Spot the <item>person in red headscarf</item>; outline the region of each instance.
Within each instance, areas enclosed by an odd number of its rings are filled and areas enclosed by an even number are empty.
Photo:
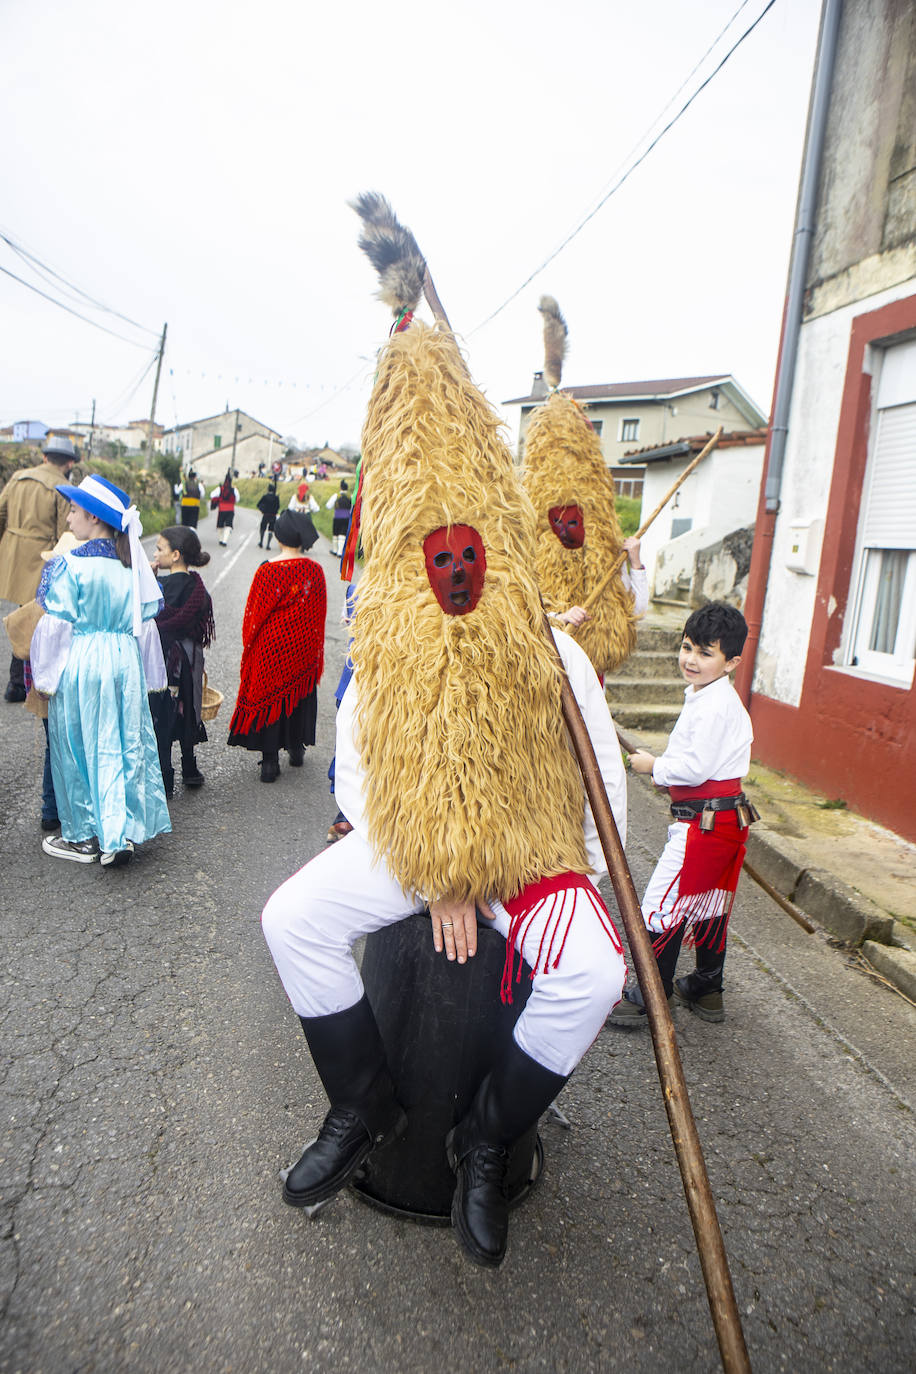
[[[303,766],[305,746],[314,745],[317,714],[317,687],[322,675],[327,588],[321,565],[305,556],[318,536],[308,513],[285,511],[276,519],[274,532],[281,552],[261,565],[255,574],[245,608],[242,631],[243,645],[238,698],[230,725],[229,744],[261,752],[261,782],[274,782],[280,774],[279,750],[286,749],[291,767]]]

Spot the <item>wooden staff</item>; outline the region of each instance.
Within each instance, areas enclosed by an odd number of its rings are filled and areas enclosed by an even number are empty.
[[[723,1367],[727,1374],[750,1373],[750,1364],[729,1271],[727,1257],[683,1073],[672,1020],[655,957],[590,737],[574,695],[564,672],[562,680],[562,702],[564,717],[580,768],[624,926],[646,1010],[670,1129],[695,1237]],[[551,637],[549,624],[545,618],[545,632]]]
[[[641,539],[644,534],[671,499],[678,489],[704,458],[716,447],[723,431],[721,424],[718,429],[702,450],[677,479],[648,518],[636,532],[636,538]],[[627,558],[626,552],[622,552],[611,566],[609,570],[583,602],[583,609],[588,611],[602,595]],[[574,635],[579,627],[569,627],[569,631]]]
[[[725,1374],[750,1374],[750,1365],[700,1141],[691,1109],[669,1009],[658,968],[592,743],[554,642],[546,615],[542,626],[560,667],[562,710],[582,776],[626,933],[646,1008],[672,1139],[683,1183]],[[427,267],[424,278],[424,294],[435,317],[450,328]]]

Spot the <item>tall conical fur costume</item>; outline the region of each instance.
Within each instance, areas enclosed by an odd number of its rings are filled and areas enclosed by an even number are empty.
[[[381,356],[363,434],[365,572],[360,582],[352,654],[359,693],[357,738],[366,779],[366,809],[372,843],[403,887],[428,897],[472,898],[492,893],[506,900],[535,878],[568,870],[587,872],[582,829],[583,790],[562,723],[559,669],[542,629],[542,614],[534,573],[535,514],[519,483],[497,417],[473,383],[450,330],[416,324],[390,341]],[[486,551],[486,578],[478,606],[465,615],[444,615],[428,581],[422,541],[433,531],[459,523],[476,528]]]
[[[583,602],[621,552],[623,537],[616,510],[614,486],[596,433],[573,398],[559,391],[567,328],[555,300],[544,296],[539,307],[545,318],[545,375],[554,389],[545,404],[535,409],[525,439],[523,482],[537,515],[536,575],[548,611],[562,611]],[[632,653],[636,643],[636,623],[633,613],[633,596],[617,576],[590,611],[590,618],[575,635],[599,674],[611,673]],[[558,539],[547,520],[550,508],[578,505],[584,516],[585,544],[579,549],[567,549]]]

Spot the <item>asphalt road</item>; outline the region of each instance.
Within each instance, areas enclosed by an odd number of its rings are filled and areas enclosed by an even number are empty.
[[[545,1121],[546,1172],[531,1197],[513,1216],[509,1256],[500,1272],[479,1271],[464,1259],[450,1231],[392,1220],[344,1194],[312,1221],[282,1204],[276,1172],[295,1158],[325,1112],[323,1093],[259,932],[259,909],[274,886],[322,847],[333,810],[325,775],[333,749],[333,689],[345,649],[336,561],[320,546],[330,591],[326,672],[320,694],[318,747],[270,788],[260,784],[254,756],[224,745],[235,692],[244,596],[259,558],[254,514],[241,511],[228,553],[217,546],[212,518],[202,526],[218,632],[208,670],[227,700],[198,756],[208,784],[198,793],[175,792],[172,833],[146,845],[123,871],[68,865],[42,855],[38,823],[42,733],[23,709],[0,703],[3,911],[0,1370],[37,1374],[198,1371],[404,1370],[697,1371],[716,1369],[718,1354],[647,1033],[604,1030],[560,1099],[572,1129]],[[745,880],[729,945],[726,1024],[712,1027],[678,1010],[678,1038],[755,1371],[908,1371],[916,1367],[913,1197],[916,1010],[854,970],[824,937],[808,936]],[[634,781],[628,854],[640,891],[664,842],[665,813],[659,799]]]

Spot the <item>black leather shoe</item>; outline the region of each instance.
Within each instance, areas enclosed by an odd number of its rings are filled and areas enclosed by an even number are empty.
[[[288,750],[289,763],[291,767],[302,767],[304,763],[304,747],[301,747]]]
[[[355,1113],[343,1108],[332,1108],[327,1115],[316,1139],[308,1145],[299,1160],[291,1169],[284,1183],[283,1198],[289,1205],[299,1207],[312,1206],[332,1196],[346,1185],[372,1150],[374,1143],[367,1130]]]
[[[278,758],[265,758],[260,761],[260,780],[264,783],[272,783],[276,781],[280,774],[280,767]]]
[[[394,1085],[386,1064],[384,1048],[375,1018],[365,994],[357,1004],[343,1011],[313,1018],[299,1017],[313,1058],[331,1105],[316,1139],[307,1146],[299,1161],[291,1168],[284,1181],[283,1199],[292,1206],[312,1207],[328,1199],[346,1185],[372,1150],[400,1137],[408,1127],[406,1114],[395,1096]]]
[[[452,1224],[466,1253],[478,1266],[499,1267],[505,1255],[508,1241],[508,1223],[509,1213],[507,1179],[509,1155],[505,1149],[480,1143],[459,1160],[454,1153],[455,1130],[447,1136],[446,1147],[450,1163],[457,1175],[457,1184],[452,1205]]]
[[[25,687],[20,684],[9,682],[4,693],[4,701],[11,703],[21,703],[25,702],[27,694]]]
[[[183,785],[187,788],[195,789],[203,786],[205,782],[205,777],[195,766],[194,770],[186,772],[182,769],[182,777]]]

